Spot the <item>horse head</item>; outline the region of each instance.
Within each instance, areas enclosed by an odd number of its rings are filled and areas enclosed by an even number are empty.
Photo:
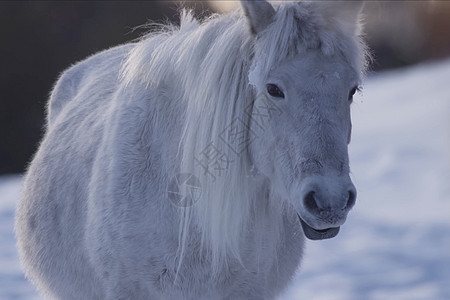
[[[259,132],[258,137],[250,146],[250,152],[254,165],[259,172],[271,180],[271,191],[281,196],[297,213],[306,237],[313,240],[331,238],[337,235],[356,199],[356,190],[350,178],[348,150],[351,133],[350,109],[354,93],[358,91],[364,66],[364,51],[358,36],[358,21],[362,3],[357,1],[311,2],[288,3],[277,8],[265,1],[242,1],[242,6],[254,39],[254,55],[249,75],[255,100],[252,110],[251,125],[252,132]]]

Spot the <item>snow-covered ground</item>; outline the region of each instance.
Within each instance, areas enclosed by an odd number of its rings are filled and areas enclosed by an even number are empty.
[[[366,82],[363,95],[356,96],[353,106],[353,120],[354,130],[350,153],[354,180],[358,190],[358,202],[338,236],[328,241],[308,242],[302,266],[291,287],[281,299],[286,300],[306,299],[311,300],[383,300],[387,299],[404,300],[450,300],[450,60],[370,76]],[[25,299],[40,299],[32,287],[24,278],[20,269],[15,247],[13,228],[14,209],[19,195],[21,180],[19,176],[0,177],[0,300]]]
[[[2,176],[0,179],[0,300],[29,300],[40,299],[31,284],[27,282],[20,268],[19,262],[15,245],[15,241],[13,229],[14,221],[14,212],[16,203],[19,197],[22,181],[20,176]]]

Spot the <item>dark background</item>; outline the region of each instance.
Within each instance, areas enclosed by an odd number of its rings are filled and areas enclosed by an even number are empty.
[[[45,117],[45,107],[50,90],[61,72],[72,64],[96,52],[137,38],[149,30],[140,26],[150,21],[178,23],[178,9],[181,5],[174,1],[89,1],[84,2],[64,1],[33,1],[27,2],[7,1],[0,3],[0,174],[11,173],[22,173],[35,151],[42,136]],[[370,70],[375,72],[385,69],[398,68],[424,61],[443,58],[450,55],[450,2],[444,1],[368,1],[365,8],[365,19],[366,37],[375,59]],[[209,8],[207,0],[200,2],[185,2],[184,5],[194,9],[197,15],[203,15],[218,9],[217,5]]]

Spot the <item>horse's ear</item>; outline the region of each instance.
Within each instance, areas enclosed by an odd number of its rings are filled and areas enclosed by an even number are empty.
[[[272,19],[275,14],[275,10],[272,5],[268,2],[264,0],[241,0],[241,5],[250,27],[252,33],[257,34],[266,28],[272,21]]]
[[[358,26],[360,14],[364,5],[364,1],[360,0],[346,1],[348,0],[339,0],[337,1],[327,1],[323,2],[324,10],[325,8],[325,13],[332,15],[338,16],[342,20]]]
[[[364,1],[340,1],[342,6],[341,11],[343,18],[349,21],[354,23],[358,23],[361,11],[362,11],[364,5]]]

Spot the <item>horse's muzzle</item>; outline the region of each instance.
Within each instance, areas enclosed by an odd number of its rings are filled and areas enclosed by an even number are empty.
[[[303,221],[299,215],[299,219],[301,223],[304,233],[307,238],[311,240],[316,240],[329,239],[334,237],[339,233],[340,227],[337,227],[320,230],[315,229],[310,226]]]
[[[339,232],[340,226],[344,224],[348,213],[354,205],[356,200],[356,189],[348,176],[311,176],[303,181],[301,191],[297,196],[300,200],[297,212],[305,235],[308,239],[315,240],[327,239],[335,237]]]

